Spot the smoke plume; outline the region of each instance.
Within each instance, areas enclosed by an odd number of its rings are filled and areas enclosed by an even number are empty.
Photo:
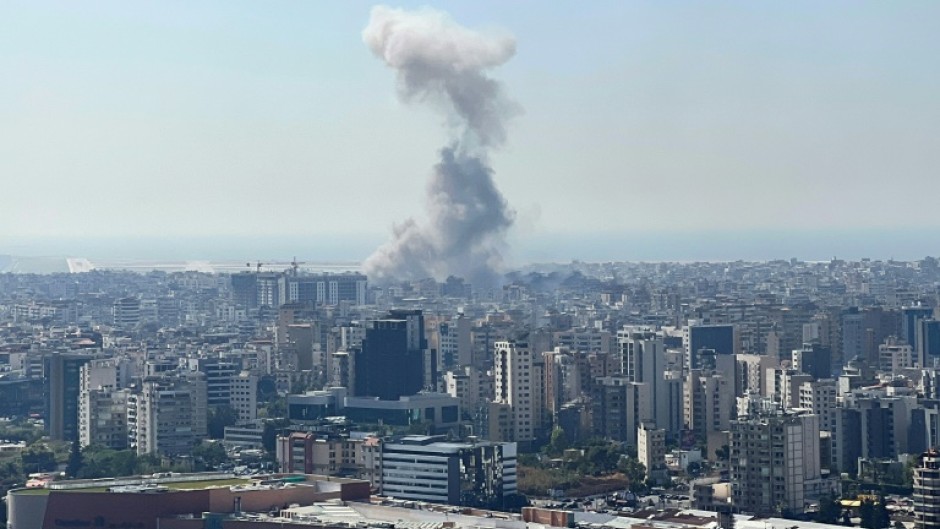
[[[517,106],[505,97],[500,84],[486,75],[487,70],[502,64],[515,54],[515,40],[509,36],[485,35],[457,25],[444,13],[429,9],[410,12],[378,5],[372,9],[370,22],[363,32],[363,39],[374,54],[397,72],[399,98],[405,102],[422,102],[431,104],[445,113],[452,135],[440,155],[427,188],[427,224],[410,219],[394,227],[392,239],[374,252],[363,264],[370,278],[380,281],[433,277],[439,280],[451,275],[463,276],[477,286],[492,285],[498,276],[505,233],[514,221],[514,214],[495,185],[486,153],[505,142],[504,120],[518,112]]]

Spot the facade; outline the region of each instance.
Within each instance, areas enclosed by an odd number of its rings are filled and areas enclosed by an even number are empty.
[[[354,360],[355,356],[345,351],[332,352],[331,371],[332,371],[330,379],[333,386],[341,387],[345,387],[351,394],[355,394],[355,373]]]
[[[735,338],[735,329],[733,325],[702,325],[690,323],[685,333],[684,345],[687,359],[686,364],[688,368],[693,369],[702,367],[703,355],[733,355],[739,352]]]
[[[886,342],[878,346],[878,366],[880,370],[890,373],[900,373],[902,370],[914,367],[914,352],[912,346],[903,342],[899,342],[895,337],[889,337]]]
[[[334,306],[344,302],[354,305],[365,305],[368,291],[367,276],[357,273],[328,274],[298,275],[284,275],[281,280],[283,293],[283,303],[290,303],[295,302]]]
[[[128,394],[127,390],[103,389],[93,389],[82,392],[81,396],[79,416],[79,441],[81,446],[98,445],[117,450],[127,449],[128,443],[127,416],[128,406]]]
[[[258,376],[254,373],[250,371],[244,371],[231,379],[230,404],[231,408],[235,411],[239,422],[243,423],[253,421],[257,418],[257,411],[258,407],[257,396]]]
[[[138,298],[130,297],[115,300],[113,307],[113,322],[116,327],[123,328],[131,328],[137,325],[141,322],[141,303]]]
[[[472,366],[467,366],[445,373],[444,380],[445,392],[449,395],[456,398],[460,401],[460,407],[465,416],[474,416],[487,405],[493,394],[493,383],[488,374]]]
[[[626,327],[617,333],[617,341],[623,375],[632,382],[644,384],[649,397],[641,402],[649,408],[638,411],[640,415],[666,431],[669,438],[676,438],[683,427],[683,401],[681,372],[678,365],[672,367],[667,360],[666,351],[663,336],[645,327]]]
[[[455,318],[449,321],[441,322],[438,326],[439,346],[439,353],[443,367],[462,366],[469,366],[472,361],[471,326],[471,320],[462,314],[460,314]]]
[[[53,353],[43,358],[43,392],[45,400],[45,408],[46,428],[51,440],[72,441],[79,439],[79,413],[81,385],[81,367],[91,360],[91,356],[82,354],[60,353]]]
[[[919,458],[913,472],[913,492],[915,527],[919,529],[940,529],[940,454],[936,451],[931,451],[922,454]]]
[[[483,508],[502,507],[504,498],[516,494],[516,444],[491,442],[473,443],[458,443],[444,442],[442,437],[408,436],[399,440],[383,442],[381,454],[381,494],[397,498]]]
[[[646,469],[647,481],[655,485],[666,484],[669,478],[665,460],[666,451],[665,430],[653,428],[648,424],[644,423],[639,428],[637,434],[637,451],[639,462],[643,464]]]
[[[320,476],[303,476],[303,483],[295,483],[296,476],[269,475],[261,477],[265,484],[237,488],[230,485],[233,474],[204,473],[155,478],[128,477],[115,479],[107,491],[102,491],[102,480],[77,480],[68,482],[68,489],[52,482],[52,489],[40,495],[33,489],[16,489],[7,493],[8,527],[19,529],[61,529],[67,527],[91,527],[150,529],[191,529],[204,526],[203,513],[216,513],[234,516],[243,513],[269,513],[293,504],[309,505],[316,502],[368,500],[371,491],[367,481]],[[242,485],[249,485],[251,480],[244,480]],[[224,526],[230,527],[227,519]]]
[[[917,340],[920,322],[924,320],[932,319],[934,311],[932,307],[925,306],[918,304],[901,308],[901,327],[900,334],[896,334],[900,340],[905,343],[916,349],[920,345]]]
[[[610,354],[614,352],[616,343],[610,332],[592,329],[574,329],[569,331],[554,332],[553,337],[553,342],[556,346],[566,348],[571,351],[576,352]]]
[[[115,359],[91,359],[80,368],[79,418],[79,441],[82,447],[95,444],[117,449],[127,448],[126,410],[127,394],[119,389],[119,361]]]
[[[236,446],[244,448],[255,449],[263,449],[264,421],[257,420],[251,423],[224,427],[223,439],[223,443],[227,448]]]
[[[508,407],[510,417],[507,428],[501,428],[499,432],[490,430],[490,438],[494,440],[525,443],[534,441],[541,432],[542,420],[542,377],[527,343],[519,341],[501,341],[495,343],[494,388],[495,392],[494,403]]]
[[[803,512],[807,498],[807,485],[820,480],[819,432],[818,417],[811,414],[786,414],[781,411],[732,422],[730,447],[732,495],[734,508],[742,512],[765,515],[786,512]]]
[[[31,378],[20,375],[8,375],[0,378],[0,416],[8,417],[15,416],[22,416],[43,411],[44,402],[43,381],[42,377]]]
[[[830,348],[818,343],[807,343],[800,349],[792,350],[792,366],[794,370],[803,372],[811,376],[815,379],[820,379],[831,378],[832,374],[832,356]]]
[[[735,408],[734,382],[724,374],[713,371],[705,371],[696,369],[689,372],[685,381],[684,413],[686,428],[696,434],[700,439],[707,440],[713,432],[728,431]]]
[[[924,368],[932,368],[937,367],[940,362],[940,321],[932,318],[920,320],[917,327],[916,344],[917,366]]]
[[[447,394],[422,392],[415,395],[405,396],[393,401],[369,397],[350,397],[343,387],[335,387],[299,395],[289,395],[287,400],[288,418],[295,422],[302,423],[316,422],[328,417],[344,416],[353,421],[363,424],[384,424],[402,426],[425,423],[440,431],[456,428],[460,421],[460,400]]]
[[[375,479],[381,473],[381,463],[379,457],[381,442],[377,437],[370,435],[339,434],[315,432],[292,432],[277,438],[276,455],[280,470],[289,473],[332,475],[338,475],[368,479],[378,486],[380,481]]]
[[[564,403],[574,400],[581,395],[581,387],[580,366],[575,357],[567,348],[557,347],[552,351],[542,352],[542,358],[544,367],[543,396],[545,400],[543,404],[546,414],[551,417],[555,416],[558,410]]]
[[[436,361],[429,365],[428,347],[424,331],[424,319],[421,311],[392,311],[387,318],[368,322],[361,348],[356,354],[354,365],[355,373],[354,396],[375,397],[384,400],[396,400],[403,396],[416,394],[432,384],[436,374]]]
[[[831,432],[835,427],[837,411],[837,393],[836,382],[830,378],[812,381],[806,381],[801,384],[799,390],[799,408],[807,409],[819,417],[820,430]]]
[[[241,372],[241,367],[234,362],[215,357],[203,357],[189,360],[190,371],[197,371],[204,374],[207,391],[207,401],[209,406],[217,407],[222,406],[232,406],[232,387],[233,381]]]
[[[257,275],[248,271],[230,275],[230,283],[232,291],[232,301],[238,306],[247,309],[257,308],[258,304],[258,294]]]
[[[648,402],[649,396],[648,388],[643,384],[630,381],[627,377],[619,376],[598,378],[597,385],[594,389],[592,401],[592,418],[594,435],[618,442],[634,449],[637,445],[637,432],[641,423],[650,420],[650,416],[644,416],[642,411],[651,409]]]
[[[138,455],[155,454],[174,456],[191,453],[192,448],[207,435],[207,415],[206,386],[204,376],[195,373],[179,377],[152,377],[144,380],[139,392],[128,395],[127,415],[129,442],[131,448],[136,450]]]

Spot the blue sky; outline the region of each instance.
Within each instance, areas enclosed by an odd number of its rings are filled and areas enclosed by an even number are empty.
[[[525,111],[510,122],[507,145],[492,156],[497,183],[518,216],[510,240],[519,258],[572,258],[579,254],[630,260],[630,241],[664,241],[658,258],[687,258],[689,240],[711,237],[725,246],[708,250],[735,259],[750,251],[734,244],[744,239],[773,255],[776,239],[816,241],[791,245],[794,254],[822,252],[827,238],[879,236],[884,244],[865,247],[890,257],[899,234],[918,233],[906,247],[915,257],[937,252],[940,140],[940,37],[935,30],[940,4],[933,2],[612,2],[462,2],[430,4],[470,28],[513,33],[517,40],[517,56],[492,73]],[[326,257],[355,258],[386,238],[393,223],[422,214],[424,186],[440,147],[449,141],[441,117],[430,110],[396,101],[394,74],[371,55],[361,39],[372,2],[252,2],[10,2],[0,8],[0,252],[77,253],[82,242],[142,240],[243,240],[256,256],[267,241],[308,241]],[[425,3],[392,3],[409,9]],[[291,254],[316,254],[301,247]]]

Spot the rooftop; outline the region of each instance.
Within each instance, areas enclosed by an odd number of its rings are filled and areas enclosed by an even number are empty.
[[[212,473],[178,474],[165,473],[148,476],[134,476],[128,477],[50,482],[46,488],[27,488],[10,491],[15,494],[26,495],[46,495],[53,491],[82,493],[93,492],[138,493],[152,493],[229,487],[245,488],[250,487],[273,487],[282,486],[298,480],[276,476],[268,476],[240,477],[230,473]]]

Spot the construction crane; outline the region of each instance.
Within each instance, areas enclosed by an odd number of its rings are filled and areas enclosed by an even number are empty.
[[[294,276],[298,275],[300,265],[306,264],[306,262],[298,261],[295,256],[290,262],[265,262],[257,261],[254,265],[256,272],[260,273],[263,266],[289,265]],[[246,265],[249,269],[253,266],[251,262],[247,262]]]
[[[304,262],[298,262],[295,255],[290,263],[293,270],[293,274],[294,276],[298,275],[299,265],[303,264],[307,264]]]

